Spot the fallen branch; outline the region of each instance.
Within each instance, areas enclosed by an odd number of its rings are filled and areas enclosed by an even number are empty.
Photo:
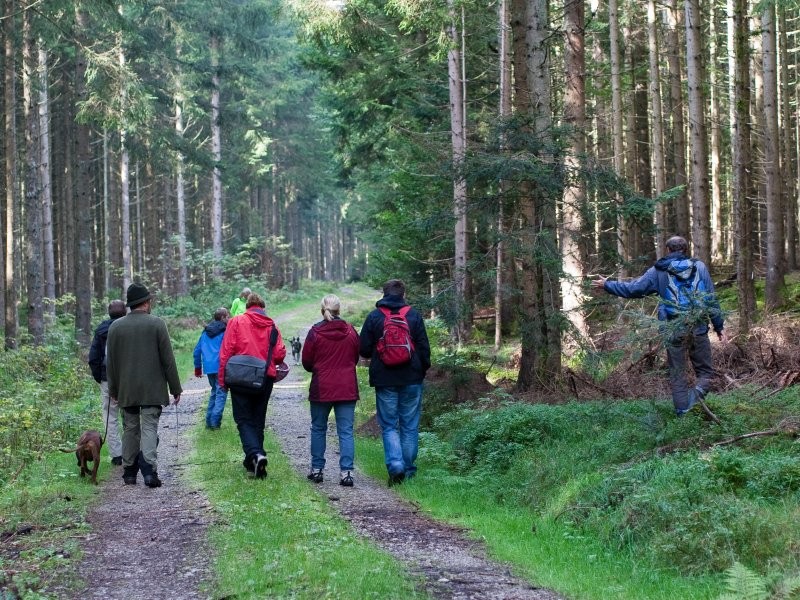
[[[717,424],[721,424],[721,420],[711,411],[703,399],[699,397],[699,402],[705,414],[713,421]]]
[[[619,399],[627,399],[626,397],[618,393],[597,384],[592,381],[585,378],[581,376],[576,372],[571,369],[567,369],[568,373],[575,377],[584,383],[604,393]]]
[[[788,434],[797,437],[800,432],[800,417],[796,416],[791,416],[785,418],[781,421],[772,429],[744,434],[714,443],[709,447],[725,446],[747,439],[763,436],[769,436],[783,434]]]

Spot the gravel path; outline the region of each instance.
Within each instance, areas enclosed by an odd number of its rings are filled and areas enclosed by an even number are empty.
[[[519,600],[549,600],[560,598],[553,591],[537,588],[511,575],[507,567],[488,559],[481,545],[465,536],[461,530],[435,521],[419,513],[417,508],[393,494],[384,481],[376,481],[356,472],[354,488],[346,488],[338,485],[338,440],[335,433],[335,419],[330,415],[326,455],[327,465],[325,481],[318,486],[320,490],[352,525],[356,532],[368,538],[407,565],[409,571],[422,577],[426,591],[436,598],[460,600],[464,599]],[[300,367],[293,367],[288,377],[274,387],[266,422],[280,440],[282,448],[297,471],[306,475],[310,464],[309,435],[297,432],[309,432],[310,424],[306,387],[301,380]]]
[[[145,488],[140,476],[138,486],[123,486],[121,467],[108,467],[115,470],[101,486],[101,500],[87,518],[92,530],[81,545],[85,556],[77,572],[86,587],[73,593],[59,590],[59,598],[141,600],[161,599],[178,600],[213,598],[213,575],[208,558],[207,529],[214,519],[213,511],[202,493],[187,487],[181,476],[192,441],[188,428],[197,421],[196,411],[204,409],[208,387],[205,378],[189,378],[176,414],[174,405],[165,409],[160,421],[159,474],[164,486],[156,489]],[[390,491],[384,481],[374,481],[356,471],[354,488],[338,486],[338,459],[334,420],[331,416],[327,451],[328,477],[317,489],[352,525],[354,530],[393,555],[422,580],[424,589],[434,598],[461,600],[465,599],[552,600],[560,597],[548,590],[538,589],[510,574],[508,567],[489,560],[480,543],[468,538],[462,530],[433,521]],[[283,449],[298,472],[305,476],[309,465],[309,412],[300,367],[294,367],[288,377],[274,388],[266,422],[280,440]]]
[[[193,378],[183,384],[184,390],[176,415],[175,406],[166,407],[161,417],[159,429],[158,472],[163,484],[161,488],[146,488],[140,475],[137,486],[127,486],[122,483],[122,467],[101,467],[115,469],[102,486],[102,498],[87,519],[93,530],[82,544],[84,558],[79,568],[79,575],[87,586],[72,597],[82,599],[91,598],[137,600],[169,599],[180,600],[212,597],[207,591],[213,578],[207,555],[206,536],[207,527],[214,518],[211,509],[202,493],[187,488],[181,480],[180,471],[191,442],[187,431],[196,421],[196,411],[205,406],[208,387],[206,379]]]

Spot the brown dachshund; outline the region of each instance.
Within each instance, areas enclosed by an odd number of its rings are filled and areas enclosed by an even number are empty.
[[[96,485],[97,483],[96,477],[100,460],[100,452],[103,442],[100,433],[94,430],[87,430],[81,436],[78,441],[76,448],[68,450],[60,449],[64,453],[75,452],[77,459],[77,463],[80,468],[80,476],[83,477],[89,472],[88,464],[89,460],[93,462],[91,473],[91,482]]]

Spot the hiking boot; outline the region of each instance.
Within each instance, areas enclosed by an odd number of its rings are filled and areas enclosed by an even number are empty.
[[[115,466],[121,466],[122,464],[122,457],[120,456],[116,456],[111,458],[111,464]]]
[[[248,458],[244,458],[242,462],[243,467],[244,467],[249,474],[253,474],[255,472],[254,469],[254,462],[251,460],[246,459]]]
[[[312,468],[306,478],[315,483],[319,484],[323,482],[323,469],[314,469]]]
[[[124,467],[123,480],[124,485],[136,485],[137,479],[138,467],[135,466],[131,467]]]
[[[342,471],[340,475],[340,482],[339,482],[341,486],[349,487],[353,487],[354,481],[352,476],[351,471]]]
[[[262,479],[266,478],[267,474],[267,458],[262,454],[258,454],[253,460],[254,470],[254,474],[257,479]]]
[[[698,401],[700,399],[702,399],[703,395],[698,393],[697,387],[688,391],[688,402],[686,407],[682,409],[676,409],[676,416],[680,417],[684,415],[689,412]]]
[[[403,472],[393,474],[389,474],[388,482],[388,486],[391,487],[401,484],[405,478],[405,473]]]
[[[158,477],[157,473],[154,470],[152,473],[144,477],[144,482],[147,487],[154,488],[161,487],[162,481]]]

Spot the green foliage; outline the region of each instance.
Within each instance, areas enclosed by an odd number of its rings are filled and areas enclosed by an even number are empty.
[[[727,593],[718,597],[718,600],[767,600],[769,596],[765,583],[762,577],[737,561],[725,571],[726,579]]]
[[[82,429],[99,427],[94,396],[97,392],[88,374],[88,369],[66,344],[38,348],[24,347],[16,351],[0,354],[0,406],[0,484],[7,482],[26,466],[61,444],[69,447]]]

